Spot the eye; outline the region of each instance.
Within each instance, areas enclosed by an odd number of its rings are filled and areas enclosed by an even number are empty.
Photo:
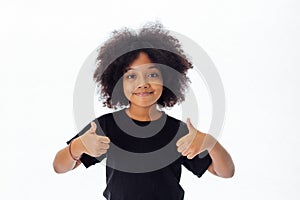
[[[152,73],[148,75],[148,77],[153,78],[159,77],[158,73]]]
[[[136,75],[132,74],[131,74],[124,76],[128,79],[132,79],[136,78]]]

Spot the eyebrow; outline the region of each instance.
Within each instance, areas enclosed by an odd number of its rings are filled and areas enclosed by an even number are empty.
[[[158,69],[159,70],[157,66],[155,65],[151,66],[150,66],[146,69]],[[138,70],[136,68],[132,68],[130,67],[126,69],[126,71],[133,70]]]

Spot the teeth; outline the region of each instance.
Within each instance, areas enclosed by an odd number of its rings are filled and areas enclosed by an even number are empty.
[[[136,95],[141,96],[146,96],[153,93],[154,92],[143,92],[141,93],[135,93]]]

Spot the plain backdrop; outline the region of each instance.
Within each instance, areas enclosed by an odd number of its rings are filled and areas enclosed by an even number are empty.
[[[103,1],[89,0],[85,1],[69,0],[58,1],[20,0],[1,0],[0,5],[0,146],[1,161],[0,169],[0,199],[88,199],[92,200],[103,199],[102,193],[105,187],[105,166],[101,164],[86,169],[82,166],[75,170],[65,174],[56,174],[51,166],[57,151],[65,146],[65,142],[77,132],[73,115],[73,91],[76,78],[83,63],[87,57],[94,49],[108,38],[111,31],[124,27],[138,28],[148,21],[159,20],[169,29],[187,36],[201,46],[213,61],[222,79],[226,96],[226,119],[219,142],[230,152],[236,167],[235,176],[230,179],[222,179],[207,172],[200,179],[183,168],[181,184],[185,191],[185,200],[204,199],[299,199],[300,170],[299,155],[299,101],[299,77],[300,27],[299,2],[295,0],[272,0],[182,1],[164,1],[160,0],[144,1]],[[203,96],[197,127],[205,131],[209,125],[210,111],[209,97],[201,80],[196,80],[202,85],[199,89]],[[95,101],[95,111],[102,115],[101,103]],[[180,117],[181,109],[177,108],[172,114]]]

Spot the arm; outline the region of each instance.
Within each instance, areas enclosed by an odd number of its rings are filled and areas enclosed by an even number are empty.
[[[95,122],[91,122],[91,128],[88,130],[82,135],[73,140],[71,146],[68,146],[60,150],[56,155],[53,164],[54,171],[57,173],[64,173],[69,171],[78,167],[81,163],[78,159],[80,158],[83,153],[87,154],[93,157],[98,157],[106,153],[109,146],[110,141],[108,137],[104,136],[100,136],[96,134],[96,130],[97,126]],[[75,159],[73,159],[70,153],[70,150],[72,154]]]
[[[208,134],[200,133],[202,132],[197,131],[198,136],[206,139],[202,142],[202,146],[200,151],[207,149],[212,159],[212,163],[209,167],[208,169],[211,173],[220,177],[227,178],[233,177],[235,169],[234,164],[230,155],[222,145],[212,136]],[[195,138],[195,142],[199,139]]]
[[[188,119],[187,125],[189,133],[180,139],[176,144],[178,146],[178,150],[183,156],[187,156],[188,159],[192,159],[201,152],[207,149],[212,159],[212,163],[208,169],[211,173],[217,176],[225,178],[229,178],[233,176],[235,169],[234,164],[229,154],[223,146],[212,136],[208,134],[203,133],[194,128],[190,121]]]
[[[64,173],[76,168],[77,167],[82,163],[79,160],[77,161],[72,158],[69,152],[69,146],[68,146],[58,151],[53,162],[53,167],[55,172],[58,173]],[[80,142],[80,138],[76,138],[72,143],[72,149],[71,149],[73,156],[77,159],[81,157],[81,156],[84,152],[84,148],[81,141]]]

